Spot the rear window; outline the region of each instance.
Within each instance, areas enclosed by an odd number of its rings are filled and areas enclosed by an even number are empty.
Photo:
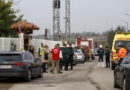
[[[0,61],[17,61],[21,60],[21,55],[19,54],[0,54]]]

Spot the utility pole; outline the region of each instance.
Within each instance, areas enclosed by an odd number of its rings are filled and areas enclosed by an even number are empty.
[[[69,41],[70,44],[71,40],[70,37],[71,39],[70,32],[71,34],[70,25],[70,0],[65,0],[65,30],[66,40]]]
[[[60,40],[60,31],[61,33],[60,28],[60,0],[53,0],[53,40]]]

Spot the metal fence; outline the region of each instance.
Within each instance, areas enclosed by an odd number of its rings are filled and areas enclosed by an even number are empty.
[[[20,39],[18,38],[5,38],[1,37],[0,40],[0,51],[20,51]],[[35,52],[37,52],[42,42],[43,43],[46,45],[48,45],[50,50],[54,47],[55,44],[60,43],[60,41],[44,40],[42,39],[33,39],[30,41],[30,45],[33,45],[35,49]]]

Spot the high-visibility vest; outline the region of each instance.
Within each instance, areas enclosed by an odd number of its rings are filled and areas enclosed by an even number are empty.
[[[127,50],[124,48],[120,48],[119,52],[118,53],[118,60],[120,60],[120,58],[125,58],[127,53]]]
[[[42,49],[43,49],[41,45],[40,47],[40,55],[42,55]]]

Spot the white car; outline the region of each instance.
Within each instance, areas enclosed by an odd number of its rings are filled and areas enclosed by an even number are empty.
[[[84,63],[85,61],[85,57],[81,49],[78,49],[74,51],[77,62],[81,62]]]

